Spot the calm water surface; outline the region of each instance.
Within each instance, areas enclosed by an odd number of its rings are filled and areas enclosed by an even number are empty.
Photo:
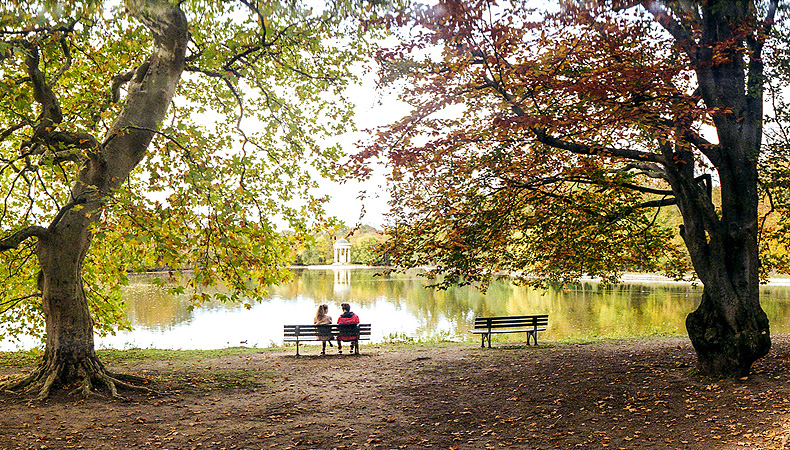
[[[143,277],[138,278],[129,286],[126,298],[129,305],[127,314],[135,327],[134,331],[98,339],[98,346],[117,348],[140,347],[203,349],[240,345],[264,347],[282,342],[283,324],[310,323],[318,305],[326,302],[330,307],[330,314],[336,319],[340,312],[340,303],[349,302],[362,321],[373,323],[372,341],[376,342],[396,338],[422,339],[438,336],[459,339],[465,337],[475,316],[548,313],[550,317],[548,331],[540,335],[542,339],[600,336],[621,337],[648,335],[658,333],[685,334],[684,318],[699,302],[702,287],[675,283],[626,283],[612,287],[590,282],[555,289],[543,290],[514,286],[506,282],[493,283],[485,295],[469,287],[438,291],[424,288],[428,281],[416,273],[376,276],[376,269],[335,269],[323,270],[297,269],[292,283],[271,288],[269,298],[248,310],[241,305],[214,304],[189,311],[187,298],[169,295]],[[773,333],[790,333],[790,286],[764,286],[761,292],[761,301],[771,321]]]
[[[311,323],[318,304],[327,303],[334,319],[340,314],[340,303],[348,302],[364,322],[373,324],[372,342],[396,339],[422,339],[439,336],[451,339],[463,339],[476,316],[546,313],[550,315],[548,330],[539,337],[544,340],[595,336],[624,337],[657,334],[685,334],[684,320],[687,314],[696,308],[702,289],[688,284],[648,282],[631,282],[609,287],[591,281],[548,290],[514,286],[506,282],[493,282],[485,295],[469,287],[438,291],[424,288],[429,282],[415,273],[375,276],[376,269],[295,269],[293,282],[271,288],[269,297],[249,310],[240,305],[214,304],[191,310],[186,296],[169,295],[166,290],[151,284],[149,276],[134,277],[126,290],[127,314],[135,330],[96,339],[99,348],[146,348],[209,349],[240,345],[263,347],[281,343],[283,324]],[[790,285],[762,287],[761,302],[770,319],[773,333],[790,333]],[[507,335],[514,341],[524,340],[519,335]]]

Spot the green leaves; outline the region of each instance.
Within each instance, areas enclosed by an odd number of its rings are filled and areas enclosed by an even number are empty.
[[[213,297],[227,301],[254,299],[265,293],[265,287],[288,279],[287,265],[297,245],[327,222],[323,208],[324,193],[317,191],[316,176],[337,177],[339,148],[322,142],[351,128],[352,107],[341,91],[355,76],[349,69],[364,58],[368,39],[358,22],[366,10],[350,1],[309,6],[300,2],[235,2],[196,0],[179,3],[189,22],[190,39],[186,67],[169,112],[138,166],[114,193],[104,193],[104,210],[91,213],[93,241],[82,274],[98,331],[102,333],[125,326],[119,287],[128,282],[128,272],[154,268],[172,270],[166,280],[177,293],[193,296],[195,305],[207,300],[206,291],[217,292]],[[150,54],[150,34],[122,5],[111,6],[95,1],[58,3],[26,1],[0,6],[0,212],[0,228],[8,235],[21,225],[48,225],[69,200],[84,161],[102,161],[106,147],[81,149],[62,140],[51,144],[39,136],[46,125],[46,133],[87,134],[104,143],[138,129],[110,131],[123,108],[129,81],[145,74],[137,70]],[[36,263],[31,245],[0,255],[9,259],[0,274],[8,287],[0,304],[13,306],[2,319],[17,323],[5,333],[27,333],[43,324],[36,296],[17,301],[13,299],[36,294]],[[29,81],[25,57],[38,53],[40,70],[54,92],[65,120],[41,125],[40,105]],[[126,167],[112,173],[125,174]]]

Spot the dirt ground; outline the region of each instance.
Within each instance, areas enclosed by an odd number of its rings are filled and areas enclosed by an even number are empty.
[[[296,358],[292,349],[286,352],[259,351],[210,359],[167,359],[107,363],[111,370],[147,376],[161,395],[127,392],[128,400],[76,399],[61,390],[44,402],[32,403],[5,393],[0,396],[0,448],[60,449],[65,448],[104,449],[141,448],[188,449],[346,449],[369,448],[398,449],[495,449],[504,448],[535,449],[785,449],[790,435],[790,337],[777,336],[771,354],[757,363],[749,380],[709,380],[693,374],[694,354],[686,338],[626,340],[581,344],[544,343],[537,347],[501,344],[494,349],[482,349],[472,344],[401,347],[362,345],[362,355],[318,355],[317,347],[309,347],[306,355]],[[2,366],[0,376],[28,369]]]

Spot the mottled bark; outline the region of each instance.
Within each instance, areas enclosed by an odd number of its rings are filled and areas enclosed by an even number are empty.
[[[82,264],[91,244],[92,234],[89,227],[102,216],[102,198],[111,195],[112,189],[120,185],[144,156],[147,148],[166,113],[183,70],[187,39],[187,23],[184,15],[177,5],[157,0],[127,0],[128,10],[149,28],[154,36],[152,54],[129,78],[128,92],[123,110],[104,140],[82,165],[78,182],[71,189],[71,201],[57,215],[49,227],[32,230],[38,238],[36,250],[41,270],[38,281],[46,323],[46,346],[42,364],[25,379],[6,383],[0,387],[38,392],[38,398],[46,397],[53,385],[72,385],[85,394],[91,393],[93,384],[100,383],[108,387],[112,395],[117,395],[116,387],[133,387],[120,380],[124,377],[109,373],[95,356],[93,323],[81,278]],[[40,102],[47,102],[53,110],[58,110],[57,99],[43,88]]]

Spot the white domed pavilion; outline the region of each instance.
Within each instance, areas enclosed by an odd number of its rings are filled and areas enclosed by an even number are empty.
[[[334,252],[334,264],[337,265],[346,264],[350,264],[351,260],[350,254],[351,246],[350,242],[344,238],[340,238],[333,244]]]

